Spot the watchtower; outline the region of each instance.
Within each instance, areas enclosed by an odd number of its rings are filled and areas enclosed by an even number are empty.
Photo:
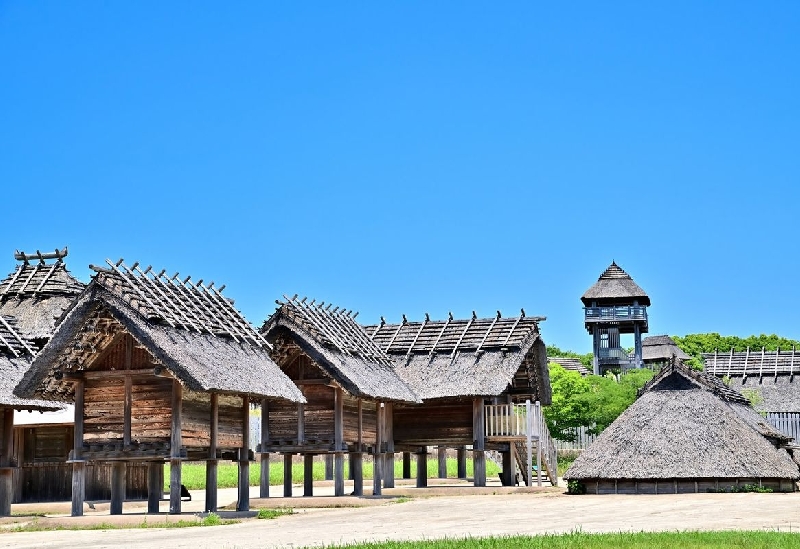
[[[612,261],[611,265],[602,273],[597,282],[586,291],[581,299],[584,305],[586,330],[593,336],[593,365],[595,374],[602,375],[606,370],[619,369],[641,368],[643,364],[641,335],[648,332],[647,308],[650,304],[650,299],[642,288],[636,284],[626,272]],[[620,344],[620,334],[634,334],[634,350],[632,358]]]

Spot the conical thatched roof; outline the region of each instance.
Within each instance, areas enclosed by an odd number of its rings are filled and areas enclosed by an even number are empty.
[[[642,339],[642,358],[644,362],[664,362],[669,361],[673,356],[682,361],[692,358],[687,354],[667,335],[657,335],[648,337]]]
[[[48,399],[71,401],[71,386],[61,381],[61,373],[88,368],[117,335],[127,332],[161,364],[190,390],[279,398],[297,402],[306,402],[301,392],[269,357],[269,345],[234,307],[232,301],[222,296],[220,288],[164,275],[148,268],[142,271],[136,262],[130,269],[120,261],[107,269],[95,267],[97,274],[67,313],[51,339],[39,354],[15,391],[17,395],[25,397],[40,396]]]
[[[67,248],[53,252],[29,254],[21,252],[15,253],[15,259],[21,262],[7,278],[0,282],[0,315],[12,316],[16,318],[18,332],[24,337],[34,341],[39,348],[54,332],[57,321],[72,302],[83,289],[85,285],[73,277],[66,268],[64,259],[67,255]]]
[[[742,395],[726,387],[716,378],[677,365],[665,367],[643,390],[639,398],[586,449],[563,476],[568,480],[609,479],[613,480],[630,479],[646,480],[671,479],[726,479],[749,478],[800,479],[798,467],[786,450],[776,447],[789,439],[776,431],[749,406]]]
[[[605,304],[632,304],[635,299],[639,305],[650,306],[650,300],[644,290],[634,282],[632,278],[613,261],[611,265],[602,273],[597,282],[586,291],[581,298],[585,306],[591,306],[592,300]]]

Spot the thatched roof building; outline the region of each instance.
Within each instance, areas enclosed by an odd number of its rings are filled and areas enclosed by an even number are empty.
[[[551,393],[545,346],[540,336],[538,324],[545,317],[528,317],[523,312],[519,317],[502,318],[500,314],[493,318],[483,318],[455,319],[451,317],[445,320],[433,321],[428,318],[420,322],[409,322],[405,320],[400,324],[383,323],[366,327],[366,331],[377,345],[394,361],[397,374],[423,400],[461,397],[494,396],[509,394],[516,399],[539,400],[544,406],[551,403]]]
[[[278,364],[289,364],[301,353],[305,353],[330,375],[333,380],[349,393],[356,397],[389,401],[417,402],[418,398],[394,370],[394,363],[370,338],[362,326],[357,323],[352,312],[324,303],[299,299],[295,296],[278,302],[279,308],[263,325],[261,332],[274,346],[273,356]]]
[[[221,288],[168,276],[162,270],[159,274],[149,268],[142,270],[137,262],[129,269],[121,261],[107,268],[90,266],[97,274],[79,297],[72,304],[52,338],[37,357],[28,373],[17,388],[17,394],[27,397],[37,396],[53,400],[71,401],[72,397],[71,385],[62,382],[65,372],[87,369],[101,355],[100,351],[117,342],[121,333],[127,332],[189,390],[281,398],[297,402],[304,400],[296,386],[282,373],[269,356],[269,345],[236,309],[232,301],[221,295]]]
[[[564,475],[565,480],[582,482],[589,493],[659,493],[702,492],[728,488],[743,484],[757,484],[779,490],[794,490],[794,483],[800,476],[797,464],[783,447],[789,437],[778,432],[749,406],[747,399],[712,376],[678,365],[666,365],[642,390],[637,400],[585,450]]]
[[[554,357],[548,356],[548,362],[558,364],[566,370],[578,372],[582,377],[588,375],[591,373],[578,358],[566,357]]]
[[[67,255],[67,248],[55,252],[28,254],[21,252],[15,252],[15,259],[21,262],[11,274],[0,283],[0,315],[15,317],[17,329],[22,336],[32,341],[37,349],[41,348],[54,331],[57,321],[75,298],[84,288],[83,284],[72,276],[66,268],[64,259]]]
[[[692,358],[687,354],[667,335],[656,335],[647,337],[642,339],[642,359],[645,364],[651,364],[666,363],[670,361],[673,356],[682,361]]]
[[[34,343],[26,339],[18,333],[16,318],[8,316],[0,316],[0,412],[5,407],[15,410],[36,410],[41,411],[58,410],[62,407],[55,403],[38,400],[19,398],[13,394],[13,390],[30,366],[36,352]]]
[[[625,271],[612,261],[611,265],[602,273],[597,282],[586,291],[581,298],[585,306],[592,306],[592,302],[603,302],[609,304],[618,304],[622,305],[631,304],[636,300],[639,305],[650,306],[650,299],[646,293]]]

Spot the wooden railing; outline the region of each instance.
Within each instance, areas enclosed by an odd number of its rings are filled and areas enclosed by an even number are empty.
[[[526,418],[526,406],[523,404],[507,404],[503,405],[484,405],[484,417],[485,421],[484,432],[484,436],[489,437],[523,437],[527,435]]]
[[[623,321],[630,320],[647,320],[646,306],[616,306],[614,307],[585,307],[585,322]]]

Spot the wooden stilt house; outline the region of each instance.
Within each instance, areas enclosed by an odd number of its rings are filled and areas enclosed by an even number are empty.
[[[11,504],[16,491],[14,480],[20,478],[19,460],[14,451],[14,410],[28,410],[45,411],[58,409],[58,404],[36,400],[17,398],[13,393],[13,389],[28,369],[35,354],[33,343],[22,337],[16,330],[16,317],[0,315],[0,516],[9,516],[11,512]]]
[[[269,357],[269,345],[252,327],[213,283],[193,282],[134,264],[129,267],[120,262],[108,262],[108,268],[92,267],[96,274],[81,295],[73,302],[50,341],[45,345],[16,389],[17,396],[75,403],[74,447],[69,460],[72,465],[72,515],[83,514],[86,462],[112,463],[111,514],[121,513],[125,494],[126,469],[129,464],[146,463],[148,468],[148,512],[158,512],[162,491],[164,462],[170,462],[170,513],[181,512],[181,464],[185,459],[207,461],[207,510],[216,510],[216,466],[219,459],[233,459],[239,463],[239,510],[249,509],[249,412],[251,399],[273,399],[301,403],[306,399]]]
[[[287,402],[271,404],[262,410],[262,476],[268,473],[268,453],[283,453],[287,474],[284,485],[284,496],[291,496],[291,459],[293,454],[303,454],[305,462],[305,480],[304,495],[313,495],[311,468],[314,455],[334,456],[335,496],[344,495],[344,455],[348,453],[355,495],[363,495],[362,455],[366,452],[375,457],[373,493],[380,494],[382,486],[392,487],[394,477],[393,410],[397,403],[419,402],[414,393],[396,374],[392,360],[368,337],[351,312],[296,296],[279,303],[279,308],[265,323],[260,332],[273,344],[272,357],[281,368],[302,390],[307,403],[295,404]],[[268,497],[268,478],[262,478],[262,497]],[[380,468],[385,462],[385,472]]]
[[[519,317],[503,318],[499,313],[493,318],[458,319],[432,320],[427,316],[422,322],[408,322],[404,315],[402,323],[367,326],[366,331],[377,345],[393,360],[396,372],[422,402],[396,404],[393,411],[393,433],[395,449],[404,452],[404,467],[411,451],[418,454],[418,485],[426,485],[426,460],[427,446],[439,447],[440,473],[442,477],[446,448],[456,448],[459,461],[459,476],[466,477],[465,458],[467,445],[472,447],[474,462],[474,485],[485,486],[485,450],[499,450],[503,455],[504,483],[512,484],[514,461],[518,462],[524,479],[530,483],[530,464],[533,451],[539,456],[553,483],[557,482],[555,451],[541,415],[540,405],[550,405],[551,395],[545,345],[540,336],[538,324],[545,318],[526,316],[524,310]]]
[[[774,429],[750,405],[742,394],[728,387],[714,376],[692,370],[676,362],[666,366],[642,388],[636,401],[599,435],[596,441],[579,456],[563,476],[565,480],[578,482],[587,492],[600,494],[617,493],[673,494],[726,490],[747,484],[771,488],[776,491],[793,491],[800,474],[797,464],[785,448],[790,438]]]

